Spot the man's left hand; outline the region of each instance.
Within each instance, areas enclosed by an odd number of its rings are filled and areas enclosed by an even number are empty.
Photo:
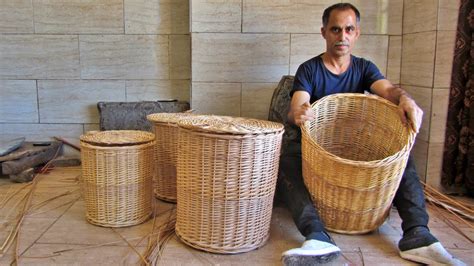
[[[421,126],[422,121],[423,113],[422,109],[417,105],[413,99],[406,95],[402,95],[399,100],[399,104],[398,106],[400,115],[403,123],[407,124],[408,123],[411,128],[417,133],[418,133]]]

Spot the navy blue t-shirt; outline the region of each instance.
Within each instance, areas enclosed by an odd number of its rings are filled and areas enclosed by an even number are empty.
[[[334,74],[327,69],[324,65],[321,54],[301,64],[298,69],[295,76],[293,88],[290,95],[292,96],[295,91],[306,91],[311,95],[310,104],[323,97],[331,94],[348,92],[353,93],[364,93],[364,91],[370,91],[370,87],[375,81],[386,78],[380,73],[378,68],[371,61],[351,55],[351,64],[345,72],[339,75]]]

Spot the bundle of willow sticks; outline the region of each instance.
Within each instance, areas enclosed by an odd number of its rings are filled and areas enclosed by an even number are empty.
[[[434,208],[440,216],[444,218],[444,222],[472,243],[474,243],[474,240],[464,233],[461,227],[457,225],[453,222],[455,221],[467,228],[474,229],[474,204],[468,202],[463,200],[457,199],[454,197],[445,195],[434,188],[428,184],[424,184],[424,191],[426,199]]]

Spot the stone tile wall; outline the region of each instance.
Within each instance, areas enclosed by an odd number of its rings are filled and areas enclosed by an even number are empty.
[[[192,108],[202,112],[209,112],[224,115],[239,115],[267,119],[268,109],[273,91],[282,75],[294,74],[301,63],[325,51],[325,42],[320,33],[322,23],[321,19],[324,9],[330,5],[343,1],[329,0],[318,1],[304,0],[228,0],[224,1],[208,0],[192,0],[191,4],[192,78]],[[403,0],[361,1],[350,1],[361,10],[362,35],[354,51],[355,54],[372,60],[393,83],[399,84],[400,76]],[[205,89],[206,95],[200,94]],[[237,107],[235,101],[239,102]]]
[[[23,135],[29,140],[48,140],[53,136],[61,136],[74,143],[78,143],[78,137],[87,130],[97,130],[99,120],[96,102],[101,101],[132,101],[168,99],[190,100],[190,61],[189,0],[0,0],[0,139],[4,140]]]
[[[414,0],[404,2],[403,28],[401,66],[401,84],[415,99],[424,111],[423,125],[417,139],[413,154],[417,163],[417,169],[423,180],[434,187],[441,188],[440,183],[445,131],[453,55],[459,5],[459,0]]]

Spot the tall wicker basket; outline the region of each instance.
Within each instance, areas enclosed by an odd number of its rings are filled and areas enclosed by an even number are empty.
[[[276,184],[283,126],[277,123],[252,119],[217,116],[197,116],[179,121],[179,145],[177,183],[177,212],[176,233],[183,242],[195,248],[216,253],[237,253],[249,251],[264,245],[269,235],[273,199]]]
[[[306,122],[302,128],[302,136],[303,178],[315,205],[328,230],[341,233],[354,234],[370,232],[382,224],[386,218],[406,165],[411,148],[414,143],[416,134],[401,122],[396,106],[384,99],[373,95],[355,94],[344,93],[331,95],[323,98],[313,104],[312,108],[316,117],[313,121]]]
[[[159,199],[170,202],[176,202],[176,176],[178,137],[178,128],[177,124],[178,120],[193,114],[191,113],[155,113],[147,116],[147,119],[154,124],[154,132],[156,137],[155,160],[154,194]]]
[[[95,131],[80,136],[81,144],[82,173],[81,184],[86,210],[86,220],[93,224],[108,227],[116,227],[129,226],[141,223],[148,219],[152,213],[152,182],[154,167],[154,135],[148,132],[128,130],[120,130],[116,131]]]

